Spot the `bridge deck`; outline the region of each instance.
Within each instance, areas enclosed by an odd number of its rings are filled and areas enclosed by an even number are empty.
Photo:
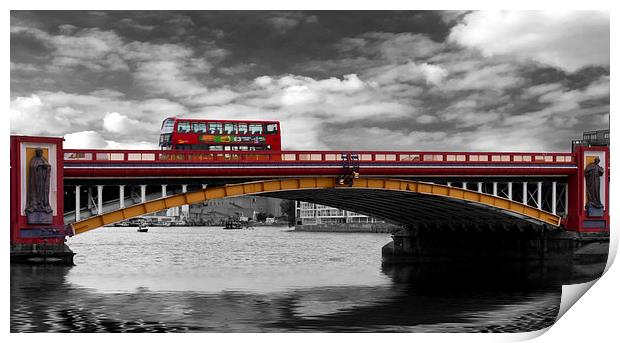
[[[65,149],[64,154],[64,174],[66,178],[114,178],[199,177],[209,176],[218,177],[263,177],[267,178],[289,176],[331,176],[340,174],[343,166],[343,157],[355,155],[362,175],[377,176],[460,175],[528,176],[533,175],[564,176],[576,173],[575,155],[568,153],[516,153],[482,152],[471,153],[459,152],[403,152],[369,151],[240,151],[215,152],[211,151],[111,150],[73,150]]]

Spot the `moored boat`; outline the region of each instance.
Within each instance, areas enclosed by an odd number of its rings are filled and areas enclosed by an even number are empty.
[[[146,222],[141,222],[138,227],[137,232],[148,232],[148,228]]]

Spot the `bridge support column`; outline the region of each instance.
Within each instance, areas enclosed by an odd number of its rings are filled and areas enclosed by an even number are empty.
[[[523,182],[523,201],[522,199],[523,204],[527,205],[528,201],[528,197],[527,182]]]
[[[93,187],[89,186],[87,188],[87,209],[90,210],[92,209],[94,200],[93,197],[92,192],[92,188]]]
[[[124,188],[125,186],[123,185],[119,185],[119,208],[124,208],[125,206],[124,199],[125,201]]]
[[[467,182],[462,182],[462,187],[463,189],[467,189]]]
[[[569,194],[568,196],[569,189],[569,185],[567,181],[564,186],[564,212],[565,212],[564,216],[567,217],[569,204]]]
[[[182,205],[181,208],[181,213],[180,217],[183,218],[188,218],[189,216],[189,205]],[[187,184],[183,184],[182,187],[182,191],[183,193],[187,193]]]
[[[146,202],[146,185],[142,185],[140,186],[141,188],[141,201],[142,203]]]
[[[80,185],[76,185],[75,188],[75,221],[80,221],[81,217],[80,218],[81,201],[80,197],[81,187]]]
[[[552,209],[551,208],[552,212],[555,215],[557,211],[557,183],[558,182],[554,181],[552,183],[552,205],[551,203]]]
[[[166,197],[167,195],[167,185],[163,184],[162,186],[161,184],[161,191],[162,197]]]
[[[512,182],[508,182],[508,199],[511,200],[513,199],[513,195],[512,192],[513,194],[512,186],[513,186]]]
[[[477,191],[480,193],[482,193],[483,188],[482,190],[483,183],[482,182],[478,182],[477,184],[478,188]]]
[[[99,215],[103,214],[103,185],[98,185],[97,188],[97,214]]]
[[[497,182],[493,182],[493,195],[496,196],[498,195],[498,184]]]

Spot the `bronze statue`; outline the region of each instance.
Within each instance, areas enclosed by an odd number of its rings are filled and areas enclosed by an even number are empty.
[[[604,169],[599,165],[600,161],[599,157],[595,157],[594,161],[586,166],[585,171],[586,190],[587,198],[586,208],[588,209],[592,207],[598,209],[602,209],[603,205],[600,199],[600,178],[604,173]]]
[[[27,188],[27,203],[25,211],[28,217],[28,224],[52,224],[52,210],[49,201],[51,166],[43,155],[42,149],[38,148],[35,151],[35,155],[31,160],[29,164],[29,174]]]

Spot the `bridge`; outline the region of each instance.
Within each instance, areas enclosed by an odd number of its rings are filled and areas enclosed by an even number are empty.
[[[541,236],[563,237],[566,244],[573,246],[575,239],[589,235],[607,235],[609,231],[609,148],[576,146],[571,153],[364,151],[254,151],[118,150],[63,149],[62,138],[11,136],[11,238],[12,256],[29,256],[42,249],[57,255],[67,251],[64,241],[65,237],[83,233],[119,221],[167,209],[215,199],[252,194],[328,205],[380,218],[403,226],[403,232],[395,236],[391,252],[385,254],[398,255],[411,249],[407,243],[416,242],[423,236],[472,237],[485,242],[494,237],[493,243],[485,243],[485,251],[495,251],[488,246],[506,246],[506,236],[518,241],[537,242],[530,247],[534,250],[548,249],[548,244],[541,245]],[[38,148],[52,169],[49,190],[50,217],[43,220],[27,211],[29,170]],[[584,170],[597,157],[606,174],[600,178],[601,209],[586,209],[587,200]]]

